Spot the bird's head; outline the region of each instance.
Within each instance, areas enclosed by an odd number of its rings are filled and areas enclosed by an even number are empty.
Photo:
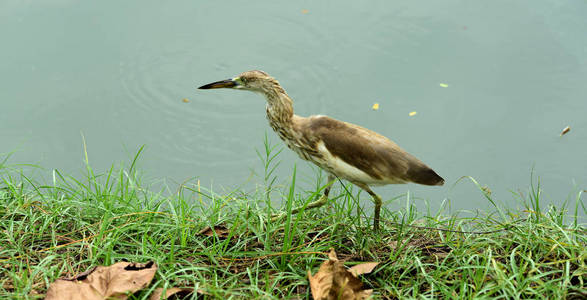
[[[199,89],[229,88],[247,90],[251,91],[264,93],[266,94],[278,88],[282,90],[277,81],[272,77],[263,71],[257,70],[253,70],[251,71],[247,71],[242,73],[236,77],[231,79],[223,80],[204,85],[199,87]]]

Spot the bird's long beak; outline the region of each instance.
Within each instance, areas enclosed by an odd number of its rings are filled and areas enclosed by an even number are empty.
[[[228,80],[223,80],[204,85],[199,87],[198,89],[207,89],[226,88],[232,88],[236,86],[237,84],[237,82],[233,79],[226,79]]]

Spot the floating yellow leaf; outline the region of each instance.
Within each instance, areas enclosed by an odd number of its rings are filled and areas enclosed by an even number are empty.
[[[481,189],[484,193],[485,191],[485,194],[490,196],[492,193],[491,189],[486,185],[482,187],[481,188]]]
[[[184,103],[188,103],[191,101],[189,99],[185,98],[183,98],[182,101]]]
[[[442,83],[440,83],[439,86],[445,88],[449,87],[448,86],[448,84]]]
[[[560,136],[564,135],[570,131],[570,126],[566,126],[562,131],[560,134]]]
[[[413,111],[409,113],[409,116],[413,116],[417,114],[417,112],[415,111]]]
[[[304,14],[307,14],[309,11],[310,10],[304,9],[303,8],[301,12]]]
[[[372,107],[373,110],[378,110],[379,108],[379,103],[374,103]]]

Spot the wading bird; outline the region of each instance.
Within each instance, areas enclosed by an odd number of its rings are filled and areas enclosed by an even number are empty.
[[[336,177],[348,180],[368,193],[374,198],[374,231],[378,231],[382,199],[368,187],[374,185],[399,184],[411,182],[426,185],[443,185],[445,180],[425,164],[382,135],[359,126],[321,115],[303,117],[293,114],[293,102],[277,80],[262,71],[254,70],[242,73],[235,78],[215,82],[201,86],[199,89],[229,88],[252,91],[264,95],[267,101],[266,114],[269,124],[290,149],[297,153],[302,159],[310,161],[329,173],[328,185],[319,199],[306,205],[306,209],[322,206],[327,202],[330,188]],[[298,213],[303,208],[294,208],[291,213]]]

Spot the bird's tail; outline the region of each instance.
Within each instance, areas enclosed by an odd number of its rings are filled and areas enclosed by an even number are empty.
[[[442,186],[444,183],[444,179],[438,175],[435,171],[425,165],[412,171],[412,169],[408,170],[408,175],[413,182],[416,183],[426,185],[431,185]]]

